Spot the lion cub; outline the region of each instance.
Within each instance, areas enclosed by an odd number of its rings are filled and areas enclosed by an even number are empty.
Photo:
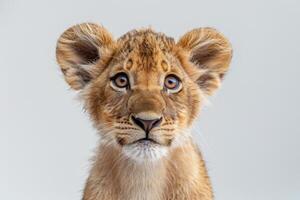
[[[115,40],[105,28],[96,24],[84,23],[70,28],[64,32],[58,40],[56,52],[57,60],[68,84],[75,90],[80,90],[85,107],[98,131],[101,138],[99,148],[84,191],[83,200],[209,200],[213,199],[212,189],[202,156],[192,138],[189,128],[199,112],[202,103],[207,95],[211,95],[219,86],[228,69],[232,54],[231,46],[227,39],[215,29],[209,28],[198,28],[186,33],[176,42],[173,38],[149,29],[134,30],[127,33]]]

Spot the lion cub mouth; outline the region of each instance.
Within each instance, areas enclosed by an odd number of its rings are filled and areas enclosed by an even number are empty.
[[[150,138],[142,138],[132,143],[136,143],[146,145],[150,145],[155,144],[159,145],[159,143],[154,140]]]

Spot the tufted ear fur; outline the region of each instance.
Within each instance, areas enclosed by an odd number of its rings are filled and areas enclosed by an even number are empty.
[[[193,63],[200,71],[195,79],[199,86],[206,94],[211,95],[220,85],[222,79],[228,70],[232,55],[232,50],[231,46],[229,42],[224,36],[214,29],[210,28],[199,28],[191,31],[187,33],[179,40],[177,45],[186,50],[188,54],[189,61]]]
[[[100,26],[95,24],[89,23],[85,23],[76,25],[68,29],[62,34],[58,40],[57,44],[56,53],[57,61],[60,66],[66,80],[71,87],[76,90],[82,89],[93,77],[94,75],[93,71],[97,62],[102,59],[102,58],[107,51],[112,48],[113,42],[112,36],[108,32],[107,30]]]

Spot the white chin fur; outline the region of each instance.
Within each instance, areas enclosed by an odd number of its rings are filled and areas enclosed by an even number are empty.
[[[167,147],[156,144],[154,144],[150,142],[149,143],[145,142],[147,143],[136,143],[129,145],[124,146],[123,149],[124,154],[129,158],[137,162],[141,163],[147,161],[156,161],[163,157],[167,155],[168,151]]]

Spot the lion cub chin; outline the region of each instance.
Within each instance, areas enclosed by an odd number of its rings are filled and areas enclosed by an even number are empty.
[[[167,156],[168,151],[167,147],[162,146],[151,141],[147,140],[142,140],[137,142],[136,142],[133,144],[123,147],[123,152],[125,156],[139,163],[141,163],[149,161],[149,162],[153,161],[157,161],[161,158]]]
[[[177,41],[173,38],[149,29],[131,30],[116,40],[104,27],[91,23],[84,23],[69,28],[61,35],[57,42],[56,57],[65,79],[72,89],[79,91],[80,96],[84,104],[84,108],[90,116],[92,121],[99,133],[100,143],[84,191],[83,200],[213,200],[213,195],[211,186],[201,154],[194,142],[189,130],[207,97],[213,94],[220,85],[229,67],[232,51],[229,41],[220,33],[216,30],[211,28],[196,28],[186,33]]]

